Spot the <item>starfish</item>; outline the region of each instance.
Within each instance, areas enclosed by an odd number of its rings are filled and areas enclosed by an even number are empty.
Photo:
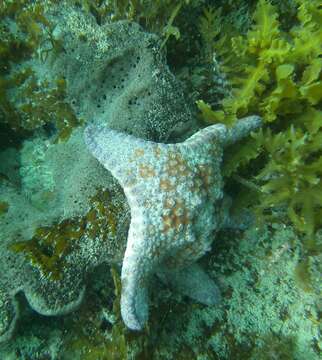
[[[261,122],[259,117],[252,116],[239,120],[231,129],[220,123],[202,129],[182,143],[166,144],[143,140],[111,129],[107,127],[90,124],[85,130],[85,142],[89,150],[105,168],[109,170],[122,186],[131,210],[131,219],[126,248],[123,260],[121,278],[122,285],[121,302],[121,312],[124,322],[130,329],[139,330],[143,328],[148,318],[148,294],[149,280],[152,274],[158,274],[163,279],[178,287],[184,293],[205,304],[211,305],[218,302],[219,292],[214,282],[196,265],[196,261],[209,250],[216,231],[228,224],[228,218],[223,193],[223,182],[220,170],[224,147],[241,139],[260,126]]]

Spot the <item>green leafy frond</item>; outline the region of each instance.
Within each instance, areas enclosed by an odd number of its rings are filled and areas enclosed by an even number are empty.
[[[294,66],[291,64],[284,64],[277,67],[275,73],[276,83],[276,87],[271,91],[270,96],[264,98],[260,104],[260,108],[265,120],[269,122],[275,121],[277,117],[282,111],[282,107],[287,108],[288,113],[291,113],[293,108],[293,111],[297,111],[297,106],[290,107],[294,101],[295,104],[299,97],[299,90],[297,86],[293,80],[294,70]]]
[[[257,7],[253,16],[254,24],[252,29],[248,32],[247,37],[249,48],[249,52],[258,54],[262,49],[266,49],[270,47],[273,40],[277,38],[280,34],[278,18],[278,14],[276,8],[267,1],[265,0],[259,0]]]
[[[196,103],[198,107],[198,108],[201,112],[203,118],[206,122],[211,123],[216,123],[218,122],[223,123],[225,120],[225,115],[223,111],[216,111],[212,110],[211,106],[203,101],[204,100],[198,100]]]
[[[269,156],[266,164],[256,177],[258,181],[262,184],[261,209],[272,208],[278,206],[286,206],[288,216],[298,229],[304,232],[309,236],[313,236],[314,231],[316,228],[318,221],[315,214],[322,209],[321,193],[322,187],[321,179],[322,173],[322,149],[321,145],[322,133],[309,134],[298,128],[297,129],[292,125],[288,130],[274,135],[271,130],[261,131],[257,136],[257,140],[263,147]],[[316,114],[317,117],[322,114]]]
[[[234,58],[226,57],[226,61],[222,68],[226,70],[232,89],[231,94],[223,99],[218,109],[212,109],[210,105],[200,100],[197,104],[203,118],[210,122],[222,122],[229,125],[241,117],[253,114],[260,114],[267,125],[274,123],[274,131],[267,128],[242,144],[237,144],[226,158],[224,176],[231,177],[240,168],[245,168],[249,162],[257,158],[261,154],[262,163],[257,165],[257,175],[255,180],[262,190],[257,193],[260,213],[268,212],[273,209],[282,208],[297,228],[311,238],[316,230],[322,223],[317,217],[322,211],[321,183],[322,171],[322,114],[321,110],[322,92],[321,74],[322,70],[322,9],[320,1],[296,0],[298,6],[297,21],[288,32],[282,31],[279,24],[277,9],[267,0],[259,0],[253,15],[253,25],[247,33],[232,38],[228,47]],[[216,37],[218,42],[223,41],[220,33]]]
[[[222,29],[222,25],[221,14],[222,8],[212,8],[210,7],[205,9],[203,15],[200,19],[199,24],[199,32],[200,32],[203,44],[203,50],[205,54],[206,59],[210,62],[212,61],[213,55],[217,48],[222,48],[221,44],[217,44],[218,37]]]
[[[239,169],[248,164],[252,160],[256,159],[260,154],[260,143],[254,138],[250,138],[246,140],[236,148],[232,149],[225,156],[225,161],[223,170],[223,174],[225,177],[229,177]]]
[[[258,101],[258,96],[262,94],[265,89],[266,85],[269,80],[269,74],[267,69],[265,63],[260,62],[255,66],[249,65],[245,65],[245,69],[242,77],[234,79],[233,84],[234,85],[233,92],[233,97],[225,99],[224,98],[223,105],[226,113],[229,115],[240,117],[248,113],[250,109],[254,108]]]
[[[298,18],[300,25],[294,27],[290,30],[294,40],[294,45],[290,57],[295,63],[308,64],[322,54],[322,29],[321,25],[322,21],[322,10],[320,1],[296,0],[299,5],[298,10]]]

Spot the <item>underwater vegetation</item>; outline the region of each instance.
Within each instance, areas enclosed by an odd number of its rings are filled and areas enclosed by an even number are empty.
[[[65,220],[50,226],[37,228],[32,239],[24,241],[16,242],[11,246],[11,250],[17,253],[21,252],[24,253],[34,266],[39,267],[43,275],[56,280],[60,278],[65,258],[79,242],[82,237],[93,238],[98,238],[103,242],[107,242],[116,236],[116,230],[117,214],[125,210],[122,206],[118,207],[112,204],[110,200],[111,196],[108,190],[100,190],[91,200],[91,207],[85,216]]]
[[[306,243],[309,249],[315,249],[314,233],[321,227],[322,211],[322,178],[322,114],[321,109],[322,87],[321,77],[322,63],[322,32],[321,28],[322,10],[320,1],[296,0],[297,10],[296,18],[287,31],[280,28],[278,8],[266,0],[259,0],[252,17],[253,22],[250,28],[245,34],[234,36],[234,31],[225,23],[224,16],[216,9],[206,9],[200,23],[200,28],[207,52],[213,55],[220,70],[225,76],[226,94],[216,109],[201,99],[197,103],[203,118],[208,122],[223,122],[230,125],[239,117],[255,113],[261,115],[266,125],[264,129],[241,145],[228,156],[224,172],[227,177],[233,176],[238,170],[250,174],[253,192],[251,196],[258,198],[257,209],[260,213],[272,214],[276,209],[282,209],[298,230],[306,234]],[[208,31],[209,26],[213,32]]]
[[[196,6],[202,1],[198,0],[128,0],[103,1],[99,0],[74,0],[74,4],[79,4],[84,10],[90,13],[95,17],[97,22],[101,24],[107,21],[128,20],[137,22],[147,30],[158,34],[164,37],[163,44],[164,45],[170,36],[174,36],[178,40],[180,36],[180,31],[178,27],[174,25],[175,18],[179,15],[180,11],[186,5]]]
[[[57,140],[66,140],[74,127],[80,123],[66,99],[66,84],[64,78],[54,79],[51,83],[45,81],[28,66],[28,61],[35,57],[45,61],[49,52],[58,53],[63,50],[61,43],[54,38],[53,33],[55,26],[45,17],[43,2],[37,1],[24,0],[17,2],[1,1],[0,10],[1,25],[0,33],[0,123],[20,134],[24,134],[49,124],[54,125],[57,131]]]

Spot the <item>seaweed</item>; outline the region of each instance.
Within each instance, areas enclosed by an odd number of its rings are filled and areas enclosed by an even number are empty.
[[[80,5],[87,12],[92,14],[95,18],[98,24],[102,24],[108,21],[112,21],[125,20],[134,21],[142,25],[146,30],[157,33],[163,37],[162,48],[168,40],[170,36],[174,36],[177,40],[180,36],[180,31],[178,27],[174,26],[174,21],[183,7],[193,2],[198,3],[198,0],[193,1],[189,0],[159,0],[155,1],[149,0],[131,0],[129,1],[119,0],[107,2],[96,0],[83,0],[79,1],[75,1],[75,3]]]
[[[65,265],[65,257],[71,252],[73,243],[80,239],[84,230],[84,222],[80,222],[76,219],[72,221],[67,220],[48,227],[41,227],[36,230],[35,234],[31,240],[17,242],[11,245],[10,248],[13,252],[20,253],[24,253],[33,266],[37,267],[43,275],[55,280],[60,279]]]
[[[205,121],[214,123],[223,122],[230,127],[238,118],[253,114],[261,115],[265,124],[264,129],[228,151],[224,171],[225,177],[233,177],[237,170],[242,171],[259,190],[257,193],[259,214],[272,213],[277,209],[285,208],[284,212],[300,232],[306,233],[306,243],[310,249],[315,246],[314,233],[321,225],[322,206],[321,191],[322,140],[321,125],[321,108],[322,88],[321,77],[322,64],[321,53],[322,33],[320,25],[322,20],[322,9],[318,1],[297,0],[297,18],[287,32],[281,29],[277,7],[272,5],[268,0],[259,0],[253,15],[253,25],[244,35],[234,36],[227,42],[224,36],[209,37],[208,42],[221,63],[221,52],[231,52],[233,56],[225,57],[222,67],[231,86],[231,92],[220,103],[219,109],[213,109],[212,105],[200,99],[197,104]],[[218,17],[221,13],[213,11],[210,13]]]
[[[72,129],[81,123],[66,100],[66,83],[64,79],[57,79],[51,84],[46,81],[41,81],[30,67],[24,65],[24,61],[37,57],[44,62],[50,52],[58,55],[62,49],[62,44],[52,35],[55,27],[44,15],[44,7],[41,1],[24,0],[24,1],[3,1],[0,8],[0,15],[2,19],[0,31],[0,52],[1,56],[0,65],[0,122],[22,135],[27,134],[47,124],[54,124],[57,130],[57,140],[67,140]]]
[[[124,210],[122,206],[118,207],[111,202],[111,193],[107,190],[99,190],[96,195],[91,198],[91,207],[84,217],[76,217],[72,219],[67,219],[48,226],[41,226],[37,228],[33,237],[29,240],[13,242],[10,246],[10,250],[16,253],[23,253],[31,264],[39,269],[43,275],[54,280],[60,279],[66,264],[65,260],[67,255],[74,250],[75,246],[84,238],[96,238],[105,243],[109,243],[113,247],[113,240],[116,234],[117,219],[120,213]]]
[[[66,95],[66,81],[62,78],[56,80],[55,86],[50,86],[47,81],[39,81],[31,68],[27,68],[14,75],[9,79],[3,79],[2,84],[0,81],[0,90],[3,95],[0,105],[5,116],[3,122],[8,124],[14,131],[34,130],[50,123],[55,124],[58,133],[56,140],[65,140],[70,136],[72,129],[82,123],[76,116],[70,105],[65,101]],[[17,98],[24,99],[19,105],[14,105],[12,99],[11,102],[5,94],[12,89],[15,89]]]

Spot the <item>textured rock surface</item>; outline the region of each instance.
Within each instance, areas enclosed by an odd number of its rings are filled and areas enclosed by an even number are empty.
[[[209,250],[213,239],[213,234],[225,225],[227,215],[222,191],[223,185],[220,169],[224,147],[242,138],[260,126],[260,119],[255,116],[240,120],[235,126],[228,130],[224,125],[218,124],[202,129],[184,142],[175,144],[165,144],[146,141],[103,127],[88,126],[85,132],[86,144],[96,158],[116,177],[123,188],[131,210],[131,221],[122,268],[122,287],[121,308],[122,316],[127,326],[132,329],[141,330],[148,318],[148,283],[150,275],[165,268],[168,273],[171,268],[182,269],[183,274],[176,276],[173,282],[186,282],[186,286],[182,286],[188,293],[194,282],[199,282],[200,288],[196,287],[194,297],[207,304],[217,303],[218,292],[214,284],[205,277],[203,279],[199,269],[189,271],[193,274],[190,278],[184,275],[184,268],[197,260]]]

